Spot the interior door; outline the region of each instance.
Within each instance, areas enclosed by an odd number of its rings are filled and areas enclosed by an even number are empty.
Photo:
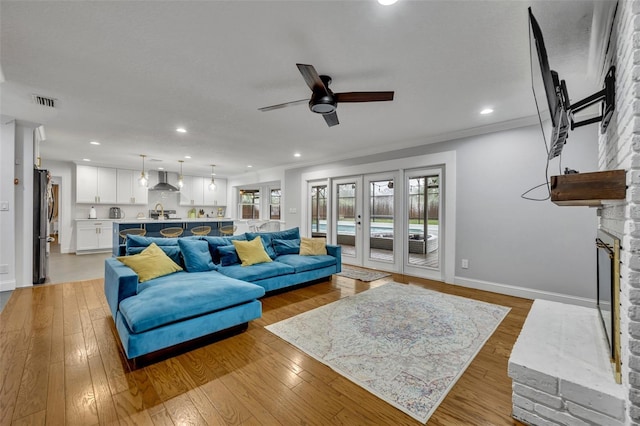
[[[363,180],[362,176],[337,179],[332,181],[333,207],[332,235],[334,243],[342,247],[342,263],[363,266],[364,251],[363,247],[362,192],[362,184]]]

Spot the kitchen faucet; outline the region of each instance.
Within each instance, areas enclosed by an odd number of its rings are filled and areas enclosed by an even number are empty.
[[[157,213],[158,209],[158,205],[159,207],[160,205],[161,213],[158,217],[158,220],[163,220],[165,219],[164,212],[164,208],[162,204],[161,203],[157,203],[154,208],[156,211]]]

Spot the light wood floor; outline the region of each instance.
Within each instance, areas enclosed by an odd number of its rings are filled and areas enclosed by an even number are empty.
[[[0,367],[2,376],[0,395],[0,425],[45,424],[56,425],[133,424],[156,425],[208,424],[287,425],[418,425],[416,421],[265,330],[264,326],[392,280],[406,282],[402,276],[388,277],[369,284],[336,275],[331,280],[263,298],[263,318],[250,323],[248,330],[240,334],[190,350],[185,349],[155,363],[133,371],[124,359],[104,296],[101,279],[17,289],[0,315]],[[508,306],[512,309],[431,418],[428,425],[520,425],[511,418],[511,382],[507,375],[507,360],[531,305],[531,301],[422,280],[407,280],[415,285]]]

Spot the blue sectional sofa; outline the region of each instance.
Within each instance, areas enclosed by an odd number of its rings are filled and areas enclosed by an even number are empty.
[[[261,317],[261,303],[259,299],[268,292],[328,277],[341,271],[341,246],[326,245],[326,255],[302,255],[297,253],[300,249],[300,236],[297,228],[284,231],[258,234],[250,233],[229,237],[150,238],[131,235],[127,237],[127,256],[150,252],[147,248],[159,249],[184,270],[141,281],[138,274],[115,257],[105,259],[105,295],[127,358],[131,359],[233,327],[245,325],[251,320]],[[254,241],[258,236],[270,260],[248,266],[242,265],[232,241]]]

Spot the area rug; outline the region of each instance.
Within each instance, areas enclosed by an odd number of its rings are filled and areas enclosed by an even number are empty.
[[[416,286],[391,282],[268,326],[267,329],[370,392],[421,422],[425,423],[509,311],[510,308],[427,290]]]
[[[392,274],[381,272],[376,271],[362,270],[343,267],[341,272],[337,274],[337,275],[362,281],[367,282],[373,281],[385,277],[389,276]]]

